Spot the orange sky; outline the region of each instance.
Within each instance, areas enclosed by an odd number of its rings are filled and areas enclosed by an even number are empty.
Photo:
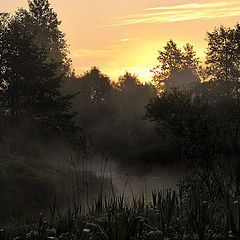
[[[73,67],[79,74],[93,66],[98,66],[102,72],[110,76],[112,80],[117,80],[120,75],[123,75],[126,70],[130,72],[138,74],[140,80],[145,81],[150,81],[153,75],[149,72],[157,63],[158,50],[161,50],[168,40],[172,39],[181,47],[188,42],[193,45],[199,56],[203,58],[205,49],[207,45],[204,39],[206,36],[206,31],[211,31],[221,24],[232,27],[238,22],[240,22],[240,0],[200,0],[196,1],[182,0],[173,0],[169,1],[163,0],[89,0],[49,0],[62,23],[61,28],[66,34],[67,41],[70,45],[70,56],[73,61]],[[0,11],[8,11],[13,12],[19,7],[27,8],[27,0],[0,0]]]

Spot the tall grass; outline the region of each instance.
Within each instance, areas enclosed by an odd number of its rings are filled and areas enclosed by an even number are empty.
[[[34,222],[30,225],[14,226],[3,227],[0,231],[0,235],[1,239],[60,239],[78,240],[87,239],[101,239],[112,240],[141,239],[145,240],[156,239],[164,240],[171,239],[180,239],[184,240],[197,239],[201,240],[240,239],[240,211],[239,200],[231,196],[226,190],[224,200],[217,202],[210,202],[206,201],[203,194],[199,192],[187,199],[182,199],[178,191],[174,190],[153,190],[152,195],[152,199],[147,202],[144,194],[138,198],[133,198],[131,202],[127,202],[123,195],[116,197],[108,198],[101,193],[91,207],[84,213],[72,203],[64,213],[56,211],[54,201],[48,218],[44,219],[42,215]]]

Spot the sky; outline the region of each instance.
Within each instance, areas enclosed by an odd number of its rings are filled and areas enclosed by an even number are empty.
[[[158,50],[162,50],[166,44],[171,38],[181,48],[188,43],[193,45],[198,57],[204,61],[204,52],[206,52],[207,44],[205,40],[207,31],[213,31],[215,27],[222,25],[232,27],[238,22],[240,22],[240,0],[198,0],[194,1],[184,0],[172,0],[170,1],[162,0],[80,0],[48,0],[62,22],[61,29],[66,35],[67,43],[69,44],[70,56],[73,62],[73,67],[77,74],[82,74],[93,66],[97,66],[103,73],[108,75],[112,80],[117,81],[119,76],[124,74],[127,71],[137,74],[141,81],[150,81],[152,77],[151,69],[158,64]],[[13,12],[20,7],[27,9],[27,0],[0,0],[0,12]]]

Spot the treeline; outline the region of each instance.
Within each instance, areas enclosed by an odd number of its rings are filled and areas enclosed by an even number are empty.
[[[108,76],[101,73],[98,68],[94,67],[79,77],[74,76],[70,78],[65,86],[65,90],[68,94],[72,94],[75,90],[79,91],[72,102],[72,107],[73,111],[78,113],[75,118],[77,123],[82,129],[82,133],[86,138],[88,143],[98,152],[107,152],[116,158],[126,158],[131,157],[137,153],[147,149],[153,144],[156,139],[154,124],[144,119],[146,105],[152,97],[156,96],[156,90],[152,84],[143,84],[138,80],[137,76],[131,74],[127,72],[119,78],[118,82],[111,82]]]
[[[143,141],[147,143],[152,134],[142,134],[142,132],[154,131],[151,123],[143,120],[144,112],[144,107],[148,102],[150,98],[156,95],[156,90],[152,84],[142,84],[135,75],[128,73],[121,77],[117,83],[111,81],[109,77],[101,73],[99,69],[94,67],[81,76],[76,76],[71,65],[71,60],[68,56],[68,50],[65,36],[59,29],[60,21],[47,0],[40,0],[36,1],[29,1],[29,10],[19,9],[15,14],[1,13],[0,38],[0,69],[1,89],[0,93],[1,115],[1,150],[22,153],[28,153],[39,151],[38,147],[45,144],[47,139],[47,146],[51,143],[68,145],[76,149],[86,149],[89,144],[93,145],[102,152],[109,148],[111,153],[122,154],[122,149],[127,152]]]
[[[185,145],[185,138],[192,142],[201,141],[206,142],[205,139],[199,140],[198,132],[206,135],[208,130],[212,141],[216,144],[220,141],[212,137],[217,134],[210,132],[220,124],[217,131],[226,133],[221,141],[224,151],[237,153],[239,143],[238,136],[239,66],[240,59],[239,55],[240,29],[239,23],[233,28],[219,27],[212,32],[207,33],[208,49],[206,53],[206,62],[202,65],[191,44],[186,44],[181,51],[171,39],[166,45],[163,51],[159,51],[159,66],[153,69],[154,75],[152,83],[142,84],[136,76],[127,72],[119,78],[118,82],[113,82],[96,67],[94,67],[80,76],[73,73],[65,36],[59,29],[61,23],[47,0],[29,1],[29,10],[19,9],[15,14],[1,13],[0,38],[0,77],[1,89],[0,93],[1,115],[1,145],[2,149],[15,151],[23,149],[29,144],[36,140],[45,142],[46,138],[52,139],[65,138],[74,145],[80,147],[90,144],[101,150],[107,150],[119,157],[125,152],[137,154],[149,147],[152,152],[154,143],[159,152],[157,158],[169,158],[165,156],[174,152],[162,153],[167,149],[164,144],[177,145],[168,143],[164,136],[170,141],[184,140],[178,147]],[[165,134],[157,136],[152,124],[147,118],[154,120],[159,131],[164,130]],[[197,125],[202,128],[205,123],[205,130],[197,129]],[[202,120],[202,115],[206,118],[203,122],[197,123]],[[231,124],[231,129],[226,129]],[[235,147],[229,143],[235,143]],[[147,113],[145,108],[147,104]]]

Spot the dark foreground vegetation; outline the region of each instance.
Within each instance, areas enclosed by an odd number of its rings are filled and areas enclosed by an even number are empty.
[[[239,208],[240,182],[240,25],[230,28],[222,26],[207,34],[208,46],[205,63],[201,63],[190,44],[186,44],[181,50],[171,39],[159,54],[159,66],[153,69],[154,75],[152,82],[143,84],[136,75],[127,72],[115,83],[95,66],[80,76],[76,75],[72,67],[64,34],[59,29],[60,21],[47,0],[34,0],[29,2],[29,10],[20,9],[14,14],[0,13],[0,221],[1,225],[0,238],[7,239],[91,239],[240,239],[240,212]],[[183,166],[187,171],[186,176],[175,190],[153,191],[151,202],[146,200],[146,196],[138,199],[132,193],[132,199],[127,201],[122,193],[117,197],[117,186],[104,176],[106,162],[111,158],[118,162],[120,170],[141,174],[151,173],[152,169],[165,166]],[[101,175],[94,174],[92,163],[97,160],[96,156],[101,156]]]
[[[240,233],[239,225],[240,217],[239,201],[231,197],[230,192],[224,192],[224,197],[223,201],[210,201],[207,196],[195,188],[189,188],[190,193],[183,190],[180,185],[179,192],[173,190],[161,191],[152,191],[152,200],[149,202],[145,202],[144,195],[138,199],[133,198],[131,204],[127,203],[124,199],[124,195],[117,197],[113,197],[105,200],[101,194],[86,214],[84,214],[78,205],[71,205],[66,212],[57,212],[54,202],[49,212],[49,217],[45,218],[41,215],[30,224],[9,226],[1,229],[1,239],[60,239],[64,240],[71,239],[81,240],[88,239],[110,239],[114,240],[135,239],[146,239],[150,240],[161,239],[183,239],[187,240],[196,239],[210,239],[214,240],[227,239],[240,239]]]

